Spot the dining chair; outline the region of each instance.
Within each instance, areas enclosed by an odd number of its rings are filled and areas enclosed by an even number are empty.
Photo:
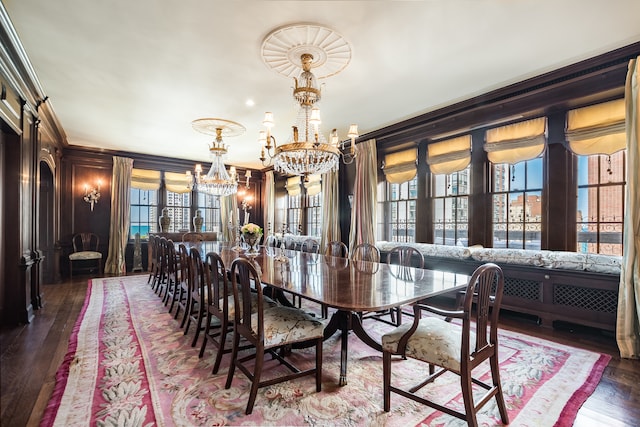
[[[203,357],[208,341],[212,342],[218,349],[212,372],[213,375],[218,372],[223,354],[232,352],[232,347],[226,347],[227,335],[233,331],[235,312],[233,293],[230,288],[231,284],[227,277],[227,272],[222,259],[218,253],[210,252],[206,255],[203,272],[205,279],[206,294],[212,297],[203,299],[203,304],[205,308],[205,328],[199,358]],[[251,293],[251,309],[254,313],[257,308],[257,294]],[[266,307],[272,307],[278,304],[268,297],[263,296],[263,302]],[[242,345],[238,350],[250,349],[250,345]]]
[[[87,263],[92,264],[91,268],[97,268],[99,275],[102,275],[102,253],[98,251],[99,245],[99,236],[94,233],[77,233],[73,235],[72,240],[73,252],[69,256],[69,265],[70,279],[73,275],[73,269],[74,263],[87,264]]]
[[[281,248],[289,250],[295,250],[296,248],[296,241],[293,237],[289,235],[285,235],[282,240],[281,244]]]
[[[401,245],[392,248],[387,254],[386,261],[388,265],[396,265],[402,268],[406,268],[405,274],[398,274],[406,280],[411,280],[409,269],[412,267],[423,269],[425,263],[424,258],[421,252],[412,246]],[[399,326],[402,322],[402,307],[397,307],[396,309],[392,310],[391,317],[392,322],[395,322]],[[398,319],[394,319],[394,313],[397,318]]]
[[[206,281],[210,279],[210,274],[207,274],[206,269],[199,250],[197,248],[191,247],[189,251],[189,260],[191,271],[191,276],[192,282],[190,288],[189,313],[184,332],[186,336],[192,322],[194,323],[195,331],[191,346],[195,348],[201,331],[204,331],[205,327],[203,323],[205,318],[205,312],[208,298],[210,294],[207,294],[208,289]]]
[[[264,246],[269,247],[278,247],[278,241],[277,237],[273,234],[269,234],[264,241]]]
[[[218,349],[212,373],[217,374],[222,357],[225,352],[230,352],[231,348],[225,349],[226,338],[231,328],[233,321],[229,317],[229,303],[233,304],[233,300],[229,298],[230,293],[229,284],[227,278],[226,269],[223,261],[219,254],[214,252],[207,253],[203,271],[204,277],[205,293],[208,297],[203,305],[205,308],[205,328],[202,343],[198,357],[202,358],[208,342],[210,339]]]
[[[190,312],[190,290],[193,282],[192,273],[189,257],[189,251],[184,243],[180,243],[178,247],[178,256],[180,272],[180,278],[181,278],[177,296],[177,307],[173,318],[178,319],[181,308],[183,312],[180,328],[184,328],[186,322]]]
[[[187,232],[183,234],[182,235],[182,242],[189,243],[196,243],[205,241],[204,235],[200,233],[196,232]]]
[[[324,255],[329,256],[347,258],[349,258],[349,250],[347,246],[343,242],[339,241],[331,241],[326,244]]]
[[[164,305],[167,306],[171,300],[171,304],[169,307],[169,312],[171,312],[174,306],[178,296],[180,287],[179,266],[178,258],[175,249],[174,243],[171,239],[167,239],[165,248],[164,249],[166,261],[166,282],[163,300]]]
[[[149,275],[148,282],[153,289],[155,285],[160,276],[160,267],[158,253],[158,249],[159,237],[154,235],[149,235],[148,241],[149,263],[148,269],[149,271]]]
[[[362,243],[357,245],[356,245],[351,253],[350,258],[355,261],[359,261],[380,262],[380,252],[378,248],[374,245],[369,243]]]
[[[310,238],[306,238],[303,242],[301,246],[301,251],[303,252],[317,254],[319,253],[319,243],[316,239]]]
[[[462,309],[453,311],[441,309],[423,304],[414,304],[414,321],[400,326],[382,336],[383,362],[383,402],[385,411],[390,412],[390,396],[393,392],[405,397],[466,421],[469,426],[477,426],[477,411],[495,396],[502,423],[509,424],[509,419],[504,400],[500,378],[498,355],[498,320],[504,284],[503,272],[497,264],[487,263],[477,268],[472,275],[468,284]],[[416,392],[446,372],[450,372],[459,376],[464,404],[464,412],[452,408],[417,395]],[[428,377],[416,385],[409,388],[406,384],[391,385],[391,358],[394,354],[424,362],[428,365]],[[475,376],[472,371],[488,359],[492,383],[478,379],[486,372],[484,368]],[[433,315],[421,318],[422,310],[447,318],[460,319],[460,322],[449,321]],[[484,389],[484,393],[481,397],[476,393],[475,401],[473,384],[477,386],[475,390]]]
[[[234,299],[234,336],[231,362],[228,372],[225,389],[230,389],[236,367],[250,379],[251,386],[245,414],[252,412],[258,389],[262,387],[279,383],[308,375],[315,375],[316,391],[321,392],[322,370],[322,355],[324,323],[297,308],[278,305],[266,308],[263,300],[261,278],[252,261],[246,258],[236,258],[232,263],[230,272]],[[277,351],[289,348],[292,343],[313,341],[315,345],[315,367],[302,370],[296,368],[291,360],[285,360],[285,355],[291,351]],[[275,377],[272,371],[268,379],[262,380],[265,353],[268,353],[293,372]],[[243,338],[255,348],[255,353],[239,355],[240,339]],[[251,308],[251,294],[256,294],[257,307],[254,314]],[[249,368],[253,359],[253,371]]]
[[[166,237],[162,236],[157,239],[157,244],[158,270],[159,272],[158,277],[153,288],[154,292],[158,295],[162,295],[164,291],[164,287],[166,283],[167,269],[168,268],[166,256],[166,247],[167,241]]]

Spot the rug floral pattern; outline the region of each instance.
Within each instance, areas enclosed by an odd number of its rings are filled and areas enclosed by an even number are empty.
[[[199,342],[196,348],[191,347],[193,327],[185,337],[177,322],[146,283],[147,276],[132,276],[124,278],[93,279],[85,308],[74,333],[68,357],[58,373],[58,383],[41,425],[80,426],[211,426],[242,425],[381,426],[450,426],[467,425],[462,421],[393,394],[389,414],[382,411],[382,355],[351,336],[349,342],[348,385],[339,388],[340,343],[338,334],[325,341],[323,353],[323,390],[316,394],[313,376],[259,389],[252,415],[244,415],[250,382],[242,375],[236,375],[230,390],[224,389],[230,354],[226,354],[218,374],[211,375],[216,349],[210,344],[202,359],[198,358]],[[571,425],[579,407],[595,388],[610,357],[502,330],[500,340],[501,379],[512,426]],[[423,392],[431,398],[463,409],[457,376],[445,374]],[[392,368],[394,384],[412,384],[425,367],[416,361],[397,359]],[[497,408],[493,399],[482,410],[477,419],[481,426],[501,425]],[[314,350],[295,350],[295,362],[302,367],[314,364]],[[377,336],[390,327],[371,319],[365,325]],[[276,375],[282,367],[268,359],[264,369],[265,375]],[[488,366],[483,366],[484,373],[488,375]]]

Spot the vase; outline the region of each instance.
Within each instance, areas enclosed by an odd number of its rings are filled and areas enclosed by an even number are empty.
[[[262,236],[262,234],[260,233],[243,233],[243,238],[245,242],[249,245],[249,248],[248,253],[255,254],[259,253],[259,243]]]
[[[194,231],[197,232],[202,232],[203,220],[200,210],[196,210],[196,214],[193,218]]]
[[[166,233],[169,231],[169,227],[171,222],[171,219],[168,213],[168,209],[163,207],[162,212],[162,216],[159,217],[159,223],[161,230],[162,233]]]

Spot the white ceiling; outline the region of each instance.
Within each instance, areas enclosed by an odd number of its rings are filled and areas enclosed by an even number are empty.
[[[352,60],[342,73],[324,80],[322,114],[324,134],[335,127],[344,139],[350,123],[358,123],[361,135],[384,126],[640,41],[640,0],[461,0],[393,1],[125,0],[96,1],[76,0],[2,0],[53,108],[66,133],[68,144],[157,155],[208,162],[208,136],[192,130],[191,120],[204,117],[220,117],[241,123],[247,130],[244,135],[225,140],[230,144],[227,163],[243,167],[261,168],[257,138],[265,110],[274,112],[276,123],[273,132],[277,140],[284,141],[295,116],[291,95],[292,81],[266,67],[259,52],[265,36],[278,27],[303,22],[328,26],[343,36],[352,46]],[[247,107],[249,98],[256,104]]]

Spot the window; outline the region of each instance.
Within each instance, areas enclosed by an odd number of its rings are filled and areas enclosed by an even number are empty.
[[[140,233],[140,239],[148,239],[149,233],[153,233],[158,232],[158,209],[157,190],[144,190],[136,188],[131,188],[130,193],[131,200],[130,233],[130,239],[134,239],[136,233]]]
[[[286,220],[289,233],[297,234],[301,232],[302,222],[301,224],[302,202],[302,197],[300,193],[296,195],[288,195],[287,200],[287,216]]]
[[[577,251],[584,253],[596,253],[612,255],[622,255],[622,241],[624,217],[625,179],[626,149],[610,155],[600,155],[578,156],[577,228]]]
[[[191,192],[181,193],[177,193],[166,190],[166,207],[171,220],[169,232],[186,232],[190,230],[190,223],[191,221],[190,216],[191,196]]]
[[[307,206],[306,210],[307,224],[306,234],[312,236],[320,237],[322,232],[322,205],[321,207],[322,199],[322,193],[314,195],[307,195]]]
[[[378,225],[378,236],[384,236],[385,240],[397,242],[415,242],[416,210],[417,188],[417,179],[415,176],[412,180],[398,184],[385,182],[379,184],[379,188],[378,218],[382,221]]]
[[[493,233],[493,248],[541,249],[541,222],[542,206],[541,199],[543,178],[542,174],[543,158],[537,158],[532,160],[517,163],[513,165],[505,164],[494,164],[492,168]]]
[[[434,221],[433,225],[434,243],[438,244],[468,246],[468,206],[469,184],[469,168],[446,175],[440,174],[432,176],[433,214]]]
[[[197,207],[201,212],[203,219],[203,223],[202,232],[221,232],[220,227],[221,223],[220,202],[220,198],[221,197],[203,193],[197,193],[197,199],[198,203]]]

